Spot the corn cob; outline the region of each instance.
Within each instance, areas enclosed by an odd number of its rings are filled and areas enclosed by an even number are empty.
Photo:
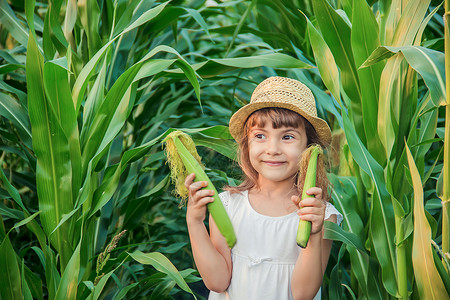
[[[314,145],[307,148],[303,154],[302,161],[309,158],[308,166],[306,172],[302,193],[301,200],[308,198],[313,198],[315,197],[306,194],[306,191],[310,188],[316,186],[317,163],[319,154],[323,153],[322,152],[320,146]],[[302,248],[306,247],[310,236],[311,228],[311,221],[300,220],[298,227],[296,241],[298,245]],[[304,172],[304,168],[300,168],[300,172]],[[302,165],[302,162],[299,164]]]
[[[208,185],[202,189],[214,190],[213,201],[207,205],[208,210],[222,235],[224,236],[229,247],[233,247],[236,241],[235,233],[228,215],[219,197],[216,189],[209,178],[204,171],[200,156],[197,153],[195,145],[190,136],[180,131],[174,131],[165,138],[167,159],[171,170],[171,176],[176,188],[176,192],[185,201],[188,196],[188,191],[184,184],[185,179],[190,173],[195,173],[195,181],[207,181]]]

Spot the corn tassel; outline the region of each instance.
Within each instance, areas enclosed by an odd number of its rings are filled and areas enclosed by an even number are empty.
[[[190,136],[180,131],[174,131],[167,136],[164,141],[166,144],[166,151],[167,157],[171,171],[171,177],[175,184],[177,194],[181,196],[185,200],[188,196],[188,191],[184,185],[184,181],[187,175],[195,172],[195,182],[200,181],[207,181],[208,185],[202,189],[214,190],[213,201],[207,205],[208,210],[222,235],[224,236],[229,247],[232,248],[236,242],[235,233],[228,215],[219,197],[216,189],[209,178],[206,174],[200,158],[196,150],[195,145]]]
[[[321,154],[321,149],[319,145],[314,145],[305,150],[303,154],[302,161],[309,158],[308,166],[306,172],[301,199],[314,198],[314,197],[306,194],[306,191],[310,188],[316,186],[317,163],[319,154]],[[311,221],[300,220],[298,227],[296,241],[298,245],[302,248],[306,247],[310,236],[311,228]],[[301,167],[300,172],[304,172]],[[302,165],[302,163],[299,164]]]

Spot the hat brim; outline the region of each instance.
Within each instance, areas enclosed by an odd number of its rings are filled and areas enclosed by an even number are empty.
[[[299,114],[309,121],[313,127],[314,127],[319,138],[322,142],[326,148],[331,142],[331,131],[327,123],[322,119],[317,117],[311,116],[297,106],[289,103],[264,101],[265,102],[260,102],[252,103],[248,104],[241,108],[235,113],[234,113],[230,119],[229,126],[229,130],[231,134],[236,141],[240,141],[243,136],[243,131],[244,125],[250,115],[254,112],[260,109],[267,108],[282,108],[290,110],[295,112]]]

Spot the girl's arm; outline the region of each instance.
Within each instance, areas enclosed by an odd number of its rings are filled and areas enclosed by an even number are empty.
[[[190,174],[186,179],[185,184],[189,191],[189,197],[186,218],[194,259],[199,272],[205,284],[208,289],[217,292],[223,292],[228,288],[231,278],[231,252],[226,243],[226,240],[221,235],[211,217],[209,219],[211,237],[208,233],[204,221],[206,214],[206,205],[213,201],[213,191],[209,190],[199,190],[203,187],[206,187],[208,183],[204,181],[194,182],[195,174]]]
[[[311,221],[312,223],[310,238],[306,248],[302,249],[295,265],[291,281],[291,288],[294,299],[313,299],[319,290],[322,283],[323,276],[325,272],[331,250],[332,240],[323,239],[323,225],[325,213],[325,204],[321,198],[322,192],[320,188],[314,187],[306,192],[310,195],[315,195],[315,198],[309,198],[302,200],[299,205],[299,197],[293,197],[293,201],[302,208],[299,213],[301,219]],[[336,215],[332,215],[328,220],[337,223]]]

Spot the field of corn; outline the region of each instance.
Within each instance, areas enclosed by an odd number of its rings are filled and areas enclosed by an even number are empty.
[[[180,130],[193,136],[207,173],[217,187],[240,182],[240,172],[235,161],[236,146],[226,127],[232,113],[249,101],[253,88],[266,77],[277,75],[298,79],[310,87],[316,98],[320,116],[328,121],[333,132],[332,146],[326,151],[332,185],[332,202],[345,217],[341,227],[326,222],[326,237],[335,240],[322,287],[322,299],[449,299],[450,291],[450,143],[450,77],[450,41],[449,37],[450,1],[412,0],[258,0],[247,1],[177,0],[0,0],[0,299],[205,299],[207,292],[194,266],[185,221],[185,209],[178,206],[162,142],[171,131]]]

